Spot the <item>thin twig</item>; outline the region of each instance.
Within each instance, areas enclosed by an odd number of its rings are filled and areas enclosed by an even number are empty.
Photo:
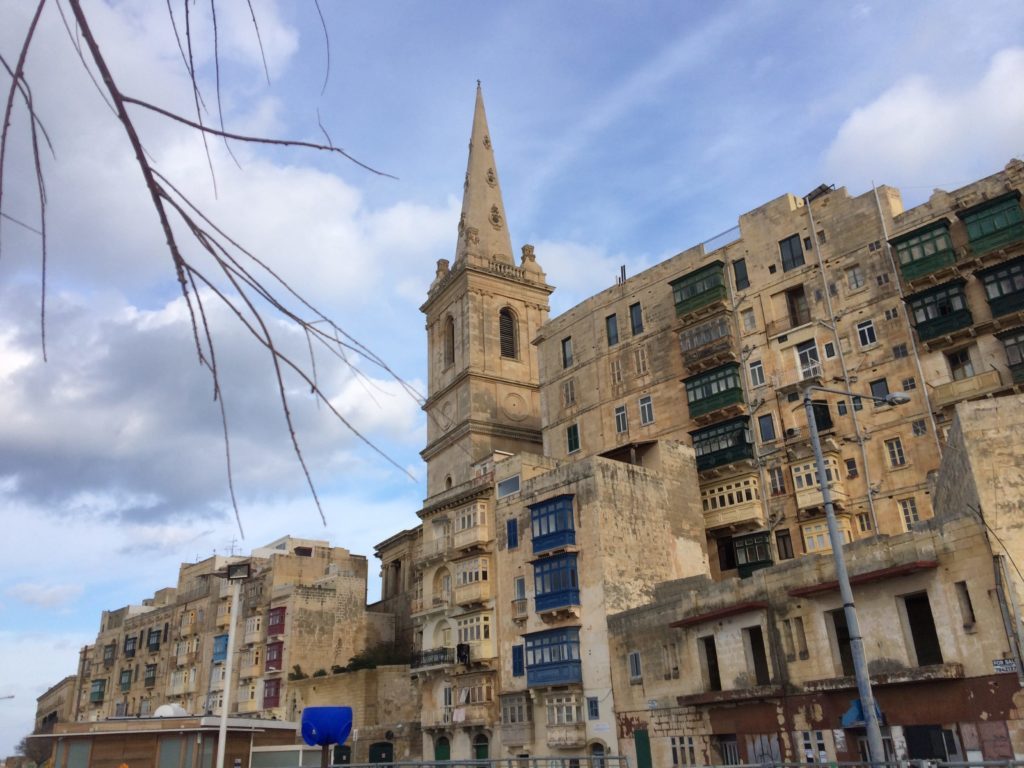
[[[296,140],[275,139],[239,134],[218,130],[193,121],[148,102],[122,94],[122,99],[125,103],[133,104],[157,113],[207,134],[219,136],[250,143],[284,146],[302,147],[337,153],[366,170],[377,175],[397,180],[398,177],[376,169],[355,158],[340,148],[334,146]]]
[[[247,2],[255,31],[263,65],[266,79],[268,86],[271,84],[270,76],[259,27],[251,0],[247,0]]]
[[[314,4],[317,10],[320,20],[325,40],[325,69],[324,80],[321,92],[321,97],[325,94],[329,79],[330,73],[330,41],[326,22],[320,5],[318,0],[314,0]]]
[[[197,122],[202,128],[202,113],[200,107],[200,90],[197,79],[192,48],[190,15],[189,10],[189,0],[184,0],[185,16],[185,25],[188,60],[187,67],[192,84]],[[214,198],[218,197],[216,178],[205,131],[201,131],[201,136],[208,164],[213,188]]]

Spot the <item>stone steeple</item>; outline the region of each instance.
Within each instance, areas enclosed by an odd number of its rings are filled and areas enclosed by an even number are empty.
[[[477,257],[484,263],[495,261],[508,264],[514,264],[512,249],[495,161],[487,123],[481,86],[478,80],[474,115],[464,187],[463,205],[459,225],[459,236],[455,258],[456,264],[468,255]]]

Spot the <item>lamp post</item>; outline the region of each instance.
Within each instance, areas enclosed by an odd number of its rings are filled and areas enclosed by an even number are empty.
[[[885,763],[885,755],[877,712],[867,666],[867,662],[843,550],[844,541],[837,523],[813,406],[812,391],[816,391],[870,399],[877,403],[893,406],[908,403],[911,397],[903,392],[890,393],[884,397],[856,394],[851,392],[810,385],[803,390],[803,401],[815,460],[818,482],[822,492],[823,502],[839,588],[849,635],[854,668],[854,673],[867,734],[869,763],[874,766]]]
[[[235,632],[239,607],[241,583],[250,576],[250,563],[246,562],[227,564],[226,570],[215,575],[228,579],[231,590],[231,603],[228,630],[228,637],[225,661],[225,677],[217,745],[216,768],[224,768],[226,749],[227,726],[232,679]]]

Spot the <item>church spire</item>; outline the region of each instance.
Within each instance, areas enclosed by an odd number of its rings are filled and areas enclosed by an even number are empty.
[[[477,257],[486,263],[492,260],[514,265],[511,242],[485,112],[481,84],[477,81],[476,101],[471,135],[462,209],[459,225],[459,237],[456,254],[456,262],[466,259],[467,255]]]

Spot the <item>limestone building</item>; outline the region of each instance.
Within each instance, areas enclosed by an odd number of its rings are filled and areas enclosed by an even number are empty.
[[[115,717],[151,716],[161,704],[174,704],[191,714],[220,714],[226,685],[231,685],[230,710],[235,714],[294,719],[298,702],[288,694],[290,682],[340,668],[366,647],[393,640],[395,621],[391,614],[366,611],[366,559],[323,541],[284,537],[252,552],[249,558],[217,556],[192,564],[181,565],[177,587],[162,589],[141,604],[104,612],[95,644],[83,648],[76,678],[72,719],[97,721]],[[228,563],[250,560],[253,575],[241,585],[240,615],[232,618],[228,581],[216,576]],[[229,682],[224,674],[230,621],[236,621],[235,675]]]

